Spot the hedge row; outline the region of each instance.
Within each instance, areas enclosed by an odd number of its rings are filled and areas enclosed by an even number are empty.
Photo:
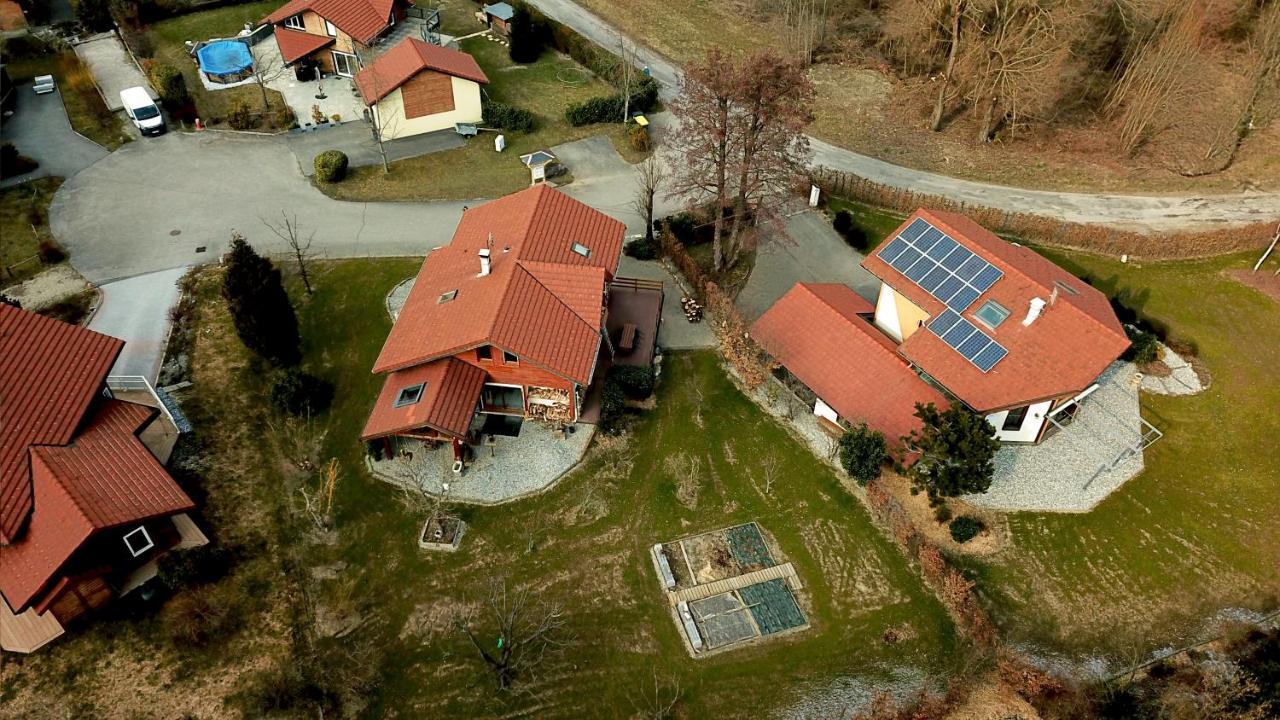
[[[942,197],[881,184],[859,176],[826,168],[817,168],[811,175],[811,182],[828,194],[879,207],[910,213],[921,207],[958,212],[966,215],[979,224],[997,233],[1032,239],[1038,244],[1096,252],[1113,256],[1127,255],[1137,258],[1160,259],[1207,257],[1260,248],[1274,236],[1275,223],[1258,223],[1236,227],[1202,231],[1166,232],[1147,234],[1091,224],[1079,224],[1039,215],[1012,212],[984,206],[958,202]]]
[[[571,28],[552,19],[531,6],[525,4],[533,21],[550,30],[550,41],[553,47],[569,56],[599,77],[616,87],[621,85],[621,59],[616,55],[604,49]]]
[[[612,95],[595,97],[568,107],[565,114],[566,119],[571,125],[578,126],[595,123],[616,122],[624,121],[623,115],[624,107],[624,94],[620,92]],[[658,97],[658,86],[656,81],[651,78],[644,78],[631,93],[629,111],[648,112],[656,106]]]
[[[535,116],[528,110],[507,105],[503,103],[490,101],[484,103],[482,110],[482,122],[485,127],[512,131],[529,132],[533,130],[535,125]]]

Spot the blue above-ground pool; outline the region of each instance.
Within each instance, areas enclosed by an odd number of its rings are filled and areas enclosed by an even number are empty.
[[[254,60],[247,43],[237,40],[219,40],[204,45],[197,50],[197,56],[200,69],[210,81],[221,83],[237,82],[247,78],[252,74]]]

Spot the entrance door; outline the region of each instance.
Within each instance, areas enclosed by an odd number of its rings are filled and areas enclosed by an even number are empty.
[[[345,77],[352,77],[357,70],[356,57],[353,55],[336,51],[332,51],[332,55],[336,74]]]

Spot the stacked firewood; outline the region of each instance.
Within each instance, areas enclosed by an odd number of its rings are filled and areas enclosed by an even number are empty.
[[[703,317],[703,306],[693,298],[688,296],[684,296],[681,301],[683,310],[689,323],[700,323]]]

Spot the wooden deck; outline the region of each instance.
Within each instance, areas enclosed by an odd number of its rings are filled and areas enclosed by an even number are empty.
[[[656,348],[663,303],[663,284],[659,281],[620,277],[616,277],[609,287],[609,302],[606,325],[610,340],[617,351],[613,359],[614,364],[646,366],[652,364]],[[622,348],[624,331],[631,335],[631,348]]]
[[[793,590],[802,587],[798,576],[791,563],[782,564],[745,574],[668,593],[669,603],[674,606],[681,602],[692,602],[728,592],[770,580],[785,579]]]

